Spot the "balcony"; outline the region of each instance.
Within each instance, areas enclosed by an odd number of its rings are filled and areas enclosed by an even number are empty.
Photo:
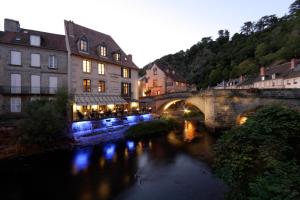
[[[35,94],[46,95],[55,95],[57,91],[57,88],[47,87],[40,87],[22,86],[18,87],[10,86],[0,86],[0,94],[12,94],[29,95]]]

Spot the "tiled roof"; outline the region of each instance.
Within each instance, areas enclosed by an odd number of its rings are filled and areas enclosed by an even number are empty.
[[[124,52],[114,40],[111,36],[102,33],[82,26],[74,23],[74,22],[65,20],[65,25],[67,32],[67,36],[69,41],[71,53],[75,55],[97,60],[114,64],[123,66],[138,70],[138,68],[132,61],[129,56],[124,53]],[[79,51],[78,47],[78,43],[81,38],[87,39],[88,43],[88,53],[83,52]],[[97,48],[101,45],[106,46],[107,50],[107,55],[105,58],[97,54]],[[115,61],[113,57],[113,53],[117,52],[121,54],[121,61]],[[127,60],[124,59],[127,58]]]
[[[297,63],[294,69],[291,69],[291,62],[287,62],[280,64],[271,66],[266,68],[265,71],[265,79],[267,80],[272,79],[272,75],[275,74],[276,74],[276,78],[286,78],[299,77],[300,75],[300,68],[299,64],[300,60],[299,59],[294,61]],[[260,81],[261,79],[259,76],[256,80],[256,81]]]
[[[21,29],[20,32],[11,32],[7,31],[3,32],[0,32],[0,43],[6,44],[19,45],[25,46],[29,46],[33,47],[30,44],[30,35],[36,35],[41,37],[41,46],[37,47],[40,48],[55,50],[62,51],[67,51],[65,43],[65,36],[56,34],[38,31],[25,29]]]
[[[166,75],[167,76],[173,80],[174,81],[182,82],[186,83],[186,80],[177,72],[176,71],[174,68],[165,62],[161,61],[157,61],[159,62],[155,62],[156,66],[160,68]],[[175,73],[172,72],[174,71]]]

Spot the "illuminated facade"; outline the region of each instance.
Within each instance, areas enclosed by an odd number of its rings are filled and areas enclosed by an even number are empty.
[[[74,95],[73,115],[76,119],[76,115],[79,111],[85,115],[91,111],[95,111],[101,113],[108,111],[115,112],[121,110],[126,112],[133,109],[138,109],[138,67],[132,62],[132,55],[127,55],[110,36],[82,26],[78,25],[71,21],[65,21],[66,42],[69,54],[68,59],[68,66],[69,94]]]
[[[188,86],[184,78],[174,70],[174,68],[169,65],[165,63],[154,63],[151,67],[146,70],[146,73],[144,77],[140,78],[139,82],[140,86],[139,90],[140,92],[140,96],[154,96],[168,93],[183,92],[187,91],[188,87]]]

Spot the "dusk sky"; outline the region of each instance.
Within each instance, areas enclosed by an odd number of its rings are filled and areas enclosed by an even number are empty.
[[[0,23],[1,31],[4,27],[4,18],[10,18],[20,21],[21,27],[31,29],[62,34],[64,34],[63,19],[71,20],[78,24],[82,25],[107,34],[111,35],[115,40],[127,54],[133,54],[133,59],[138,66],[142,67],[150,62],[167,54],[175,53],[181,50],[186,50],[194,44],[201,40],[202,37],[212,36],[215,38],[219,29],[227,29],[232,33],[238,32],[245,21],[255,21],[265,15],[275,14],[278,16],[282,16],[288,12],[289,5],[295,0],[208,0],[184,0],[179,1],[169,0],[91,0],[79,1],[75,0],[71,1],[55,0],[49,1],[31,0],[7,1],[1,2]]]

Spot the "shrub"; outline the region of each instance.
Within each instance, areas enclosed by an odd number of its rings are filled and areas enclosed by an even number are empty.
[[[154,120],[146,122],[143,122],[139,124],[133,126],[128,129],[125,133],[125,137],[132,139],[140,138],[148,136],[152,136],[157,135],[164,133],[168,133],[168,131],[172,130],[177,129],[180,127],[178,122],[172,119],[161,119],[157,120]]]
[[[30,144],[49,145],[53,142],[66,136],[65,135],[67,124],[67,106],[68,102],[67,93],[63,91],[59,91],[56,96],[55,100],[38,100],[30,102],[26,107],[24,113],[25,117],[18,125],[18,129],[20,133],[20,143]]]
[[[244,125],[233,129],[225,133],[217,142],[215,146],[215,155],[214,166],[218,175],[228,183],[231,189],[227,199],[279,199],[284,196],[288,199],[300,199],[299,177],[293,173],[299,172],[300,128],[300,115],[298,112],[282,106],[269,106],[259,110],[254,116],[250,117]]]

